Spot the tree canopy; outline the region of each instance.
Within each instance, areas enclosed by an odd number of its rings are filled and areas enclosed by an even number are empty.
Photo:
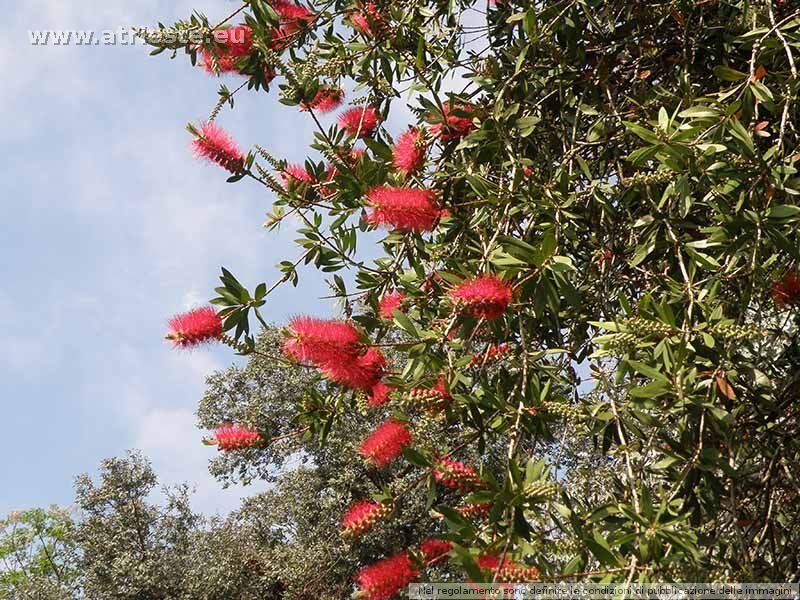
[[[143,35],[160,51],[181,49],[213,75],[231,71],[245,77],[234,92],[224,86],[208,122],[191,126],[196,153],[228,170],[229,181],[261,185],[275,198],[268,228],[297,222],[299,254],[280,263],[284,276],[275,285],[259,284],[250,291],[225,269],[213,303],[220,312],[205,332],[173,326],[169,335],[179,346],[219,339],[244,354],[255,352],[250,320],[263,322],[275,286],[302,283],[306,264],[327,275],[342,314],[299,317],[287,323],[283,355],[273,355],[274,363],[316,374],[293,422],[306,440],[323,440],[357,422],[365,404],[384,424],[363,430],[363,444],[347,458],[366,462],[382,477],[415,477],[416,486],[430,486],[429,506],[445,516],[448,561],[476,582],[509,575],[546,580],[576,576],[628,580],[787,580],[798,573],[798,385],[797,308],[800,304],[797,97],[798,10],[791,3],[739,0],[568,0],[521,2],[322,2],[311,6],[252,0],[221,25],[199,16]],[[239,93],[261,93],[307,113],[318,126],[305,165],[291,165],[270,153],[268,140],[245,154],[219,125]],[[363,597],[378,598],[423,574],[428,563],[419,538],[402,551],[381,547],[355,576]],[[223,449],[269,444],[273,431],[246,417],[217,438]],[[368,522],[406,505],[405,492],[388,488]],[[355,96],[333,125],[319,115],[339,106],[347,93]],[[482,517],[464,517],[459,502],[487,507]],[[376,242],[372,230],[386,230],[376,259],[365,258]],[[430,444],[424,431],[430,422],[439,430],[438,444]],[[203,43],[181,42],[191,31],[206,34]],[[503,447],[499,466],[488,448]],[[461,500],[439,492],[457,489]]]

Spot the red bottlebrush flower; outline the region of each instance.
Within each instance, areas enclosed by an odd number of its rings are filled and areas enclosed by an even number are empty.
[[[304,316],[293,318],[290,323],[290,336],[284,344],[284,353],[298,361],[309,361],[318,366],[326,366],[333,361],[343,361],[350,362],[356,359],[361,348],[359,331],[350,323],[344,321],[319,319],[311,317]]]
[[[346,387],[355,389],[366,390],[373,388],[379,381],[386,367],[386,360],[382,353],[376,348],[369,348],[366,353],[350,361],[343,357],[339,360],[331,360],[324,367],[325,374],[334,382]]]
[[[450,542],[437,538],[430,538],[421,544],[420,551],[426,564],[431,564],[447,554],[452,550],[453,546]]]
[[[444,410],[449,404],[452,399],[452,397],[446,388],[446,382],[444,376],[440,376],[436,384],[433,388],[414,388],[409,391],[407,396],[409,403],[421,406],[430,411],[439,410]]]
[[[474,107],[467,104],[461,104],[455,105],[447,104],[443,107],[444,111],[445,123],[437,123],[431,126],[431,132],[443,141],[447,141],[464,137],[474,130],[475,126],[470,117],[450,113],[453,111],[457,111],[461,113],[470,114],[474,112]]]
[[[363,3],[361,8],[350,13],[349,18],[351,24],[354,29],[363,35],[369,37],[374,37],[384,27],[385,23],[379,10],[373,2],[368,1]]]
[[[498,568],[501,564],[501,560],[499,555],[483,555],[477,558],[477,563],[480,569],[487,569],[494,570]]]
[[[411,445],[412,440],[411,435],[406,425],[390,418],[375,430],[362,444],[359,451],[360,454],[380,467],[384,467],[400,456],[405,448]]]
[[[509,345],[505,343],[497,345],[490,345],[482,352],[473,354],[472,358],[469,364],[470,367],[483,366],[490,364],[499,360],[510,351]]]
[[[295,186],[303,183],[314,184],[314,177],[306,170],[304,166],[294,164],[296,165],[288,165],[282,173],[281,175],[285,186],[289,186],[292,182]]]
[[[196,156],[215,163],[233,173],[239,172],[243,169],[245,157],[230,136],[221,128],[213,122],[206,122],[199,128],[198,135],[192,142],[192,147]]]
[[[200,63],[207,72],[214,74],[237,71],[235,63],[241,58],[251,53],[253,46],[253,33],[251,28],[245,24],[217,30],[214,33],[214,48],[208,48],[204,47],[199,49],[201,59]]]
[[[433,471],[435,480],[448,488],[458,490],[462,492],[468,492],[481,487],[481,480],[477,472],[472,468],[459,462],[445,458],[438,462]]]
[[[218,428],[215,433],[215,439],[219,450],[224,451],[232,451],[262,445],[264,441],[259,433],[239,425],[226,424]]]
[[[495,573],[500,582],[505,583],[531,582],[537,580],[539,576],[539,572],[537,568],[532,566],[528,567],[514,562],[507,557],[502,557],[498,555],[484,555],[477,559],[478,566],[482,569],[489,570]]]
[[[344,93],[343,89],[326,86],[324,86],[319,89],[310,103],[300,103],[301,110],[307,111],[312,109],[324,114],[336,109],[340,106],[344,98]]]
[[[273,31],[271,46],[273,50],[278,51],[286,49],[292,42],[294,38],[299,32],[316,18],[315,14],[307,8],[285,0],[280,0],[272,3],[272,6],[278,14],[280,18],[279,27]]]
[[[363,534],[370,530],[381,519],[391,512],[391,508],[384,504],[373,501],[361,501],[353,504],[344,517],[342,525],[343,526],[342,535],[355,537]]]
[[[169,330],[165,338],[172,341],[176,347],[187,348],[195,346],[218,339],[223,335],[223,322],[212,306],[207,306],[194,309],[185,313],[174,316],[168,323]]]
[[[253,34],[252,30],[248,25],[240,24],[240,25],[218,30],[214,32],[215,41],[223,45],[232,56],[239,57],[246,56],[252,51],[253,45]]]
[[[406,175],[412,174],[420,170],[424,164],[426,147],[424,133],[415,128],[411,128],[399,137],[393,149],[393,164],[396,169]]]
[[[370,190],[367,195],[367,199],[373,210],[367,214],[366,219],[370,224],[377,226],[385,225],[406,232],[415,232],[432,231],[436,226],[440,218],[441,212],[437,204],[435,192],[429,190],[410,188],[399,188],[384,186],[380,186]]]
[[[371,135],[377,127],[380,119],[377,110],[369,106],[364,107],[354,107],[347,110],[340,115],[339,120],[339,126],[350,135],[356,137],[365,137]]]
[[[527,177],[528,177],[532,176],[533,172],[533,169],[527,166],[524,166],[523,169],[523,174]]]
[[[431,391],[434,392],[439,399],[445,399],[449,400],[453,397],[447,392],[446,386],[446,382],[444,376],[440,376],[437,383]]]
[[[382,318],[389,319],[394,319],[393,311],[399,309],[406,298],[406,295],[400,291],[396,291],[385,294],[379,302],[379,314]]]
[[[288,1],[283,0],[274,2],[273,1],[272,6],[279,15],[281,19],[281,24],[294,25],[298,27],[311,22],[315,19],[315,15],[312,11],[305,7]]]
[[[399,593],[419,576],[419,571],[407,552],[402,553],[376,563],[361,570],[357,577],[357,584],[366,600],[389,600]]]
[[[800,273],[787,273],[782,280],[774,282],[772,286],[771,293],[773,300],[778,307],[782,308],[788,305],[800,304]]]
[[[383,382],[380,381],[374,385],[371,390],[367,400],[368,406],[375,408],[384,405],[390,400],[390,396],[394,388]]]
[[[466,309],[466,311],[475,317],[490,320],[495,319],[503,315],[511,301],[512,297],[511,287],[494,275],[485,275],[464,281],[454,288],[450,294],[452,302]]]

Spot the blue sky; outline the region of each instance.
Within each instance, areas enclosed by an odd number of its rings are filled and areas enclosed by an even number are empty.
[[[29,30],[93,30],[97,35],[124,27],[170,23],[200,9],[215,23],[239,6],[234,0],[30,0],[16,5],[0,23],[0,113],[4,118],[0,138],[0,195],[4,208],[0,231],[5,250],[0,266],[0,396],[4,417],[0,448],[0,514],[27,507],[71,503],[73,477],[84,472],[95,473],[100,461],[138,447],[152,460],[163,485],[188,482],[196,487],[195,507],[207,513],[229,512],[254,488],[222,490],[206,471],[213,450],[202,445],[194,414],[207,374],[235,363],[237,357],[221,348],[178,353],[163,341],[168,317],[211,298],[221,266],[229,268],[248,287],[278,279],[277,262],[299,256],[291,228],[268,232],[261,227],[274,199],[268,191],[251,183],[225,184],[226,172],[192,158],[185,123],[203,121],[215,105],[220,81],[191,66],[185,55],[149,57],[146,46],[31,45]],[[294,108],[279,104],[276,92],[240,94],[234,111],[224,110],[217,120],[246,149],[257,143],[291,162],[303,162],[315,130],[311,118]],[[282,287],[271,296],[264,315],[277,324],[298,313],[330,314],[333,305],[320,297],[329,293],[317,272],[306,269],[299,288]],[[396,136],[413,117],[401,103],[395,103],[389,125]],[[366,255],[375,253],[372,236],[361,244]],[[461,89],[463,80],[453,72],[448,88]],[[221,80],[233,88],[243,79],[227,76]]]
[[[29,0],[8,11],[0,25],[0,66],[4,75],[0,93],[0,113],[5,117],[0,142],[0,195],[4,207],[0,231],[5,249],[0,266],[0,393],[4,417],[0,448],[0,511],[71,501],[74,475],[95,471],[100,460],[137,447],[152,459],[163,483],[188,481],[197,487],[196,506],[207,512],[226,511],[236,506],[243,490],[222,491],[206,472],[206,461],[213,451],[201,445],[193,414],[207,374],[236,360],[222,349],[177,353],[162,341],[168,316],[210,298],[221,264],[229,268],[249,286],[276,278],[275,263],[296,255],[291,231],[267,233],[261,226],[273,198],[250,183],[225,184],[224,172],[192,159],[185,123],[202,120],[214,105],[218,83],[183,58],[151,57],[143,46],[31,46],[27,37],[30,29],[111,29],[131,25],[150,25],[189,15],[194,7],[217,19],[236,6],[219,0],[103,0]],[[242,95],[234,112],[224,112],[217,121],[246,147],[258,142],[286,159],[302,161],[312,134],[312,122],[294,109],[278,104],[274,93]],[[327,310],[327,302],[317,300],[324,290],[309,274],[300,292],[284,287],[272,297],[266,314],[277,323],[296,312]]]

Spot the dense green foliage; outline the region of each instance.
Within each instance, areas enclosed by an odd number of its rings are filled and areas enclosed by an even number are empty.
[[[283,187],[269,170],[286,166],[259,146],[230,180],[256,180],[276,193],[273,226],[290,214],[300,221],[300,258],[282,263],[287,280],[297,285],[302,262],[328,273],[345,270],[354,284],[335,274],[330,284],[370,344],[394,343],[394,369],[387,380],[398,390],[388,409],[417,428],[427,415],[445,432],[446,452],[460,459],[498,443],[505,448],[503,468],[482,470],[483,489],[467,500],[493,503],[488,522],[471,522],[452,513],[452,497],[431,498],[435,509],[447,512],[453,562],[477,579],[476,556],[501,552],[538,567],[544,580],[582,572],[615,579],[787,580],[797,576],[800,504],[797,297],[778,294],[772,282],[790,279],[800,257],[796,54],[800,51],[800,18],[794,4],[743,0],[561,0],[476,6],[467,1],[375,3],[367,33],[348,28],[360,6],[331,1],[314,6],[316,19],[299,28],[287,48],[275,46],[276,13],[261,0],[252,0],[244,6],[256,48],[241,65],[253,90],[261,87],[264,68],[278,71],[281,103],[309,103],[321,86],[353,86],[388,119],[405,100],[430,141],[425,170],[408,177],[393,169],[389,119],[365,140],[367,154],[353,164],[343,160],[357,141],[338,127],[320,127],[310,147],[339,167],[338,177],[324,189],[326,166],[313,157],[305,164],[315,183]],[[384,184],[431,188],[449,214],[432,233],[391,232],[382,242],[383,256],[371,262],[359,259],[358,242],[369,226],[361,219],[371,188]],[[321,439],[352,423],[361,403],[359,392],[313,386],[296,421]],[[501,318],[489,321],[466,316],[448,295],[457,282],[488,272],[513,286],[514,302]],[[216,303],[246,353],[251,314],[270,309],[266,283],[250,294],[226,270]],[[435,382],[442,373],[454,402],[433,414],[409,401],[408,390]],[[415,445],[397,476],[413,470],[423,486],[440,450]],[[472,133],[451,141],[434,133],[449,109],[471,121]],[[499,369],[470,368],[470,357],[490,343],[510,345]],[[390,322],[376,316],[379,299],[394,288],[404,291],[408,301]],[[223,104],[235,96],[225,89],[212,117],[222,119]],[[196,16],[177,29],[201,29],[209,24]],[[534,493],[552,481],[559,483],[556,495]]]
[[[78,571],[76,567],[77,555],[74,523],[68,511],[55,507],[47,509],[37,509],[13,513],[0,520],[0,596],[3,600],[21,598],[47,598],[53,600],[71,597],[72,592],[77,589]]]

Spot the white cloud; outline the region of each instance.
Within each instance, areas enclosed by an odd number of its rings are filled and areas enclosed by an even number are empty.
[[[194,416],[192,412],[184,409],[168,409],[154,408],[146,413],[139,421],[135,444],[148,456],[153,457],[153,465],[161,481],[175,483],[185,481],[194,482],[195,493],[192,499],[193,508],[208,514],[224,514],[236,508],[242,499],[266,487],[264,484],[245,487],[231,487],[225,490],[221,490],[218,483],[207,472],[207,461],[215,451],[213,447],[203,446],[200,442],[201,436],[194,424]]]

